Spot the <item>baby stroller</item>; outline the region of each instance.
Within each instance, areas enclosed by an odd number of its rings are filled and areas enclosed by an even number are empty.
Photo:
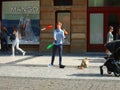
[[[113,72],[115,76],[119,77],[120,75],[120,40],[116,40],[112,42],[106,44],[106,48],[113,54],[109,57],[105,58],[106,60],[106,62],[101,66],[100,67],[100,72],[102,76],[103,74],[103,66],[106,66],[107,68],[107,73],[110,74]]]

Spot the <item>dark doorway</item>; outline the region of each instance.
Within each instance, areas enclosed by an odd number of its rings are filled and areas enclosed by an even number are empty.
[[[108,17],[108,26],[113,26],[114,28],[113,34],[114,38],[115,41],[116,37],[115,39],[116,35],[116,34],[118,30],[119,24],[119,16],[116,14],[110,14]]]

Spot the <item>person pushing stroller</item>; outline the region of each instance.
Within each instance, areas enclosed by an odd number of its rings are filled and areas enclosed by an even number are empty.
[[[115,76],[119,77],[120,75],[120,40],[115,40],[111,42],[110,42],[105,45],[107,49],[111,52],[111,54],[107,59],[106,57],[106,62],[101,66],[100,67],[100,74],[103,75],[103,66],[106,66],[107,68],[107,73],[110,74],[113,72]]]

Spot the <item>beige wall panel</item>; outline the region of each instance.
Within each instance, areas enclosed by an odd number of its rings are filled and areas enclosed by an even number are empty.
[[[78,39],[80,40],[76,39],[72,39],[74,40],[71,40],[71,44],[74,45],[74,44],[77,45],[75,44],[82,45],[86,45],[86,39]]]
[[[55,21],[52,19],[48,19],[50,20],[41,20],[40,23],[42,25],[53,25],[54,27]]]
[[[72,31],[70,32],[75,33],[86,33],[86,25],[78,26],[80,25],[72,25],[72,29],[71,27]]]
[[[52,39],[53,38],[53,34],[51,33],[41,33],[40,38],[43,39]]]
[[[84,33],[72,33],[71,38],[74,39],[85,39],[86,38],[86,34]]]
[[[41,2],[40,1],[41,6],[47,6],[45,7],[49,6],[53,6],[54,4],[53,5],[53,0],[40,0]]]
[[[79,29],[81,30],[76,29],[72,29],[72,32],[70,33],[86,33],[86,29]]]
[[[54,12],[42,12],[42,15],[41,13],[40,18],[43,20],[47,20],[49,19],[52,20],[50,19],[54,20],[55,19],[55,15]]]
[[[73,5],[86,5],[87,1],[88,0],[73,0]]]
[[[75,12],[78,12],[76,11],[81,12],[86,12],[87,11],[87,7],[85,6],[73,6],[71,10]]]
[[[86,50],[87,45],[86,44],[86,40],[85,39],[83,40],[72,40],[71,43],[71,52],[85,52]]]
[[[76,27],[72,27],[72,31],[70,32],[75,33],[86,33],[86,26],[77,27],[76,25]]]
[[[72,46],[74,47],[71,47],[71,52],[74,53],[81,53],[79,52],[83,53],[81,52],[86,52],[86,48],[80,48],[76,46],[77,47]]]
[[[76,44],[72,44],[71,47],[72,51],[74,49],[82,50],[86,49],[86,44],[84,43],[85,44],[80,43],[82,44],[74,43]]]
[[[75,18],[80,19],[86,19],[87,17],[87,13],[85,12],[72,12],[72,19],[77,19]]]
[[[86,23],[86,19],[80,19],[82,20],[78,19],[73,19],[71,23],[73,25],[80,25],[78,26],[86,25],[87,21]]]
[[[44,12],[53,12],[54,10],[55,9],[51,6],[47,7],[48,6],[44,6],[39,8],[41,8],[41,10],[39,11]]]

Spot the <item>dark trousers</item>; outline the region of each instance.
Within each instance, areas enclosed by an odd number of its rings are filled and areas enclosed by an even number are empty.
[[[1,50],[2,50],[5,51],[3,50],[7,51],[8,49],[8,43],[6,39],[1,39]]]
[[[62,65],[62,45],[61,44],[59,45],[53,45],[52,58],[51,62],[52,66],[54,63],[55,55],[58,48],[59,56],[59,65]]]

